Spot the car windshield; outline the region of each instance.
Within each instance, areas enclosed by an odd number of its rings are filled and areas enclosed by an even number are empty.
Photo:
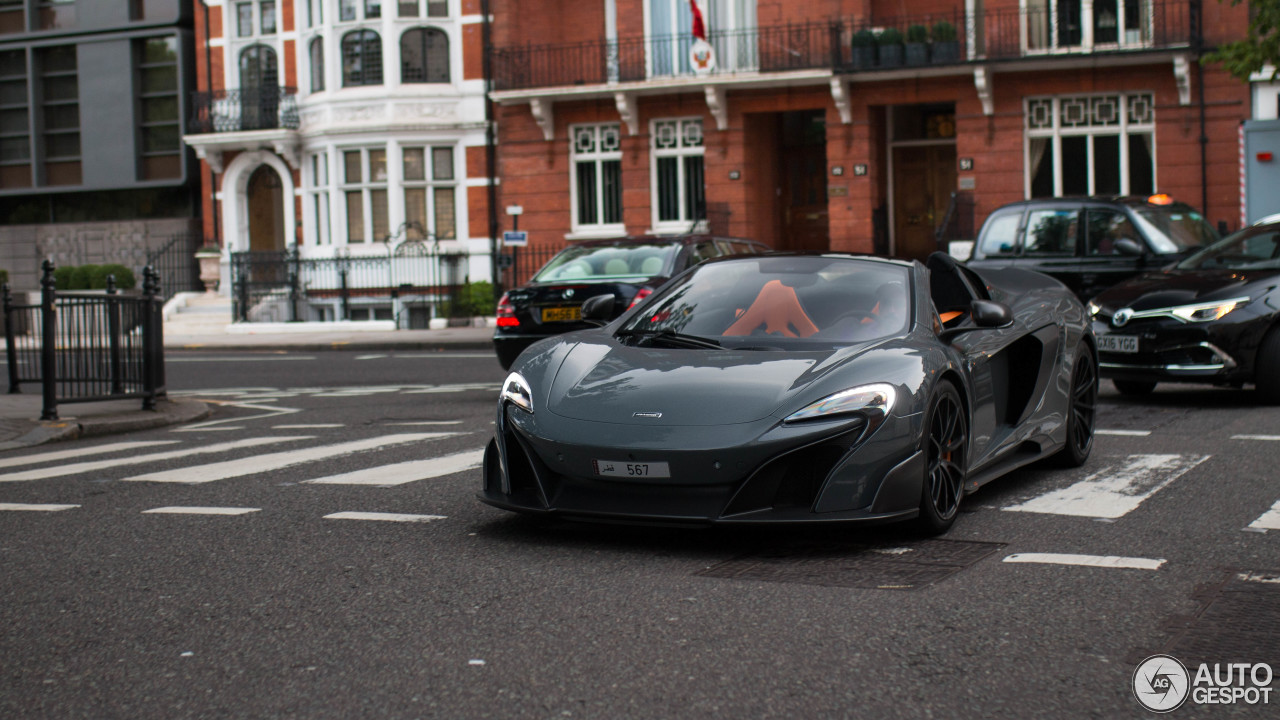
[[[1134,208],[1139,225],[1150,241],[1154,250],[1165,254],[1178,253],[1203,247],[1208,245],[1219,239],[1217,232],[1199,214],[1186,205],[1176,204],[1167,206],[1147,205]]]
[[[1196,253],[1175,266],[1182,270],[1204,270],[1221,268],[1242,269],[1280,269],[1280,224],[1246,228]]]
[[[576,246],[568,247],[551,259],[533,278],[533,282],[551,282],[657,276],[662,274],[679,248],[678,244],[666,242],[637,244]]]
[[[911,315],[911,285],[908,267],[881,261],[825,256],[763,256],[708,263],[667,286],[618,332],[620,337],[651,338],[675,335],[708,339],[729,349],[785,349],[840,345],[905,334]]]

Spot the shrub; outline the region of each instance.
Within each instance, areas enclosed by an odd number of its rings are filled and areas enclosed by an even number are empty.
[[[54,269],[54,277],[56,285],[56,289],[61,290],[66,290],[71,289],[72,276],[76,268],[73,266],[61,266]]]
[[[887,28],[877,36],[877,43],[880,45],[888,45],[899,44],[903,41],[901,32],[894,28]]]
[[[928,30],[922,25],[916,24],[908,27],[906,35],[907,42],[916,43],[924,43],[928,41]]]
[[[935,42],[952,42],[956,40],[957,36],[957,31],[955,25],[945,20],[940,20],[933,25],[932,30],[932,40]]]
[[[875,35],[870,30],[864,29],[853,34],[851,42],[853,47],[868,47],[874,45],[876,41]]]
[[[91,264],[74,267],[71,274],[69,286],[64,289],[73,290],[86,290],[91,288],[93,274],[98,266]]]
[[[471,282],[465,290],[464,301],[467,305],[470,316],[486,316],[493,315],[496,310],[496,304],[493,295],[493,285],[488,281]]]
[[[99,266],[95,266],[90,275],[90,289],[106,289],[108,276],[114,275],[117,289],[122,290],[131,289],[136,286],[136,280],[132,270],[120,264],[107,264]]]

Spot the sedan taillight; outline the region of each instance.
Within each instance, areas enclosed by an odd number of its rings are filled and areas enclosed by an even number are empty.
[[[646,287],[642,287],[637,293],[628,307],[630,309],[638,304],[653,293],[653,289]]]
[[[507,293],[504,293],[497,304],[497,318],[496,323],[497,327],[502,328],[515,327],[520,325],[520,321],[515,315],[515,309],[511,304]]]

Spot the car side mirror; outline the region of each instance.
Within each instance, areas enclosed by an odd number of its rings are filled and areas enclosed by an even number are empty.
[[[1121,255],[1140,257],[1144,255],[1145,251],[1141,244],[1134,240],[1129,238],[1122,238],[1116,240],[1113,244],[1113,248]]]
[[[615,297],[611,294],[593,296],[585,301],[581,308],[581,320],[602,326],[611,319],[615,305]]]
[[[972,300],[969,313],[972,324],[968,324],[943,330],[939,335],[940,339],[947,342],[958,335],[978,330],[1007,327],[1013,323],[1013,317],[1012,310],[1005,304],[988,300]]]

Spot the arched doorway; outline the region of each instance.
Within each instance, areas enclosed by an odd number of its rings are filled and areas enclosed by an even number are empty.
[[[256,252],[284,252],[286,243],[284,209],[284,194],[281,179],[275,170],[267,164],[262,164],[251,174],[247,187],[247,200],[249,241],[249,250]]]

